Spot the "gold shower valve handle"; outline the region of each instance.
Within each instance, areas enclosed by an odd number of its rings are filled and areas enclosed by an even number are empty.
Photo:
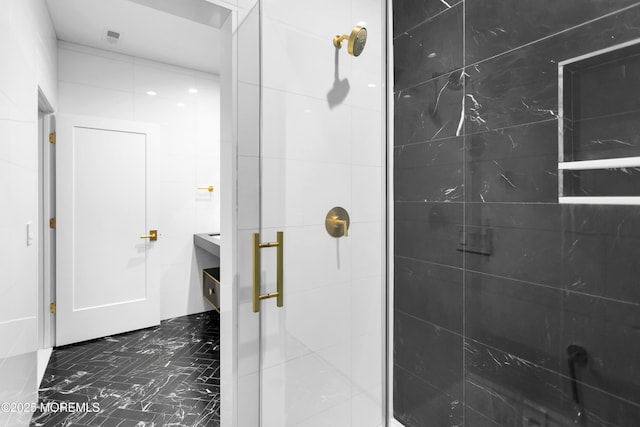
[[[349,216],[347,212],[344,208],[340,207],[333,207],[327,214],[325,221],[325,228],[329,235],[336,238],[341,237],[348,237],[348,229],[350,224],[350,220]]]
[[[342,228],[343,236],[344,237],[348,237],[348,224],[346,220],[341,220],[336,217],[335,218],[334,220],[337,225],[338,226]]]
[[[210,185],[211,186],[205,187],[199,187],[196,189],[201,190],[206,190],[210,192],[213,192],[214,191],[214,187]]]

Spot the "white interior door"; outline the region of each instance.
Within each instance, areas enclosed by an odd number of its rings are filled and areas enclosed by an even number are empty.
[[[153,127],[114,120],[78,116],[58,115],[57,121],[56,161],[57,229],[56,345],[63,345],[156,325],[160,322],[158,282],[149,278],[149,257],[154,245],[160,242],[144,238],[154,226],[147,221],[147,150],[154,134]]]

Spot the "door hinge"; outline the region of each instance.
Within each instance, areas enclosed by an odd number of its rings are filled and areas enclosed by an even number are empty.
[[[52,302],[51,304],[50,302],[50,313],[52,314],[56,314],[56,302]]]
[[[55,229],[56,227],[56,218],[50,218],[49,223],[49,225],[51,229]]]
[[[56,142],[56,133],[54,132],[49,134],[49,141],[51,144],[55,144]]]

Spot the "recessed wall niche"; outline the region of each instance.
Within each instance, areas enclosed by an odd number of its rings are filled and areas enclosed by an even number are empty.
[[[640,204],[640,39],[604,50],[598,51],[559,63],[559,161],[558,170],[560,203],[612,204]]]

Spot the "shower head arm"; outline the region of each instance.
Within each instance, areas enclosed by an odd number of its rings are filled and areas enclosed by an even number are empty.
[[[345,34],[341,35],[336,35],[333,39],[333,43],[336,48],[340,49],[342,46],[342,42],[349,39],[349,35],[343,35]]]

